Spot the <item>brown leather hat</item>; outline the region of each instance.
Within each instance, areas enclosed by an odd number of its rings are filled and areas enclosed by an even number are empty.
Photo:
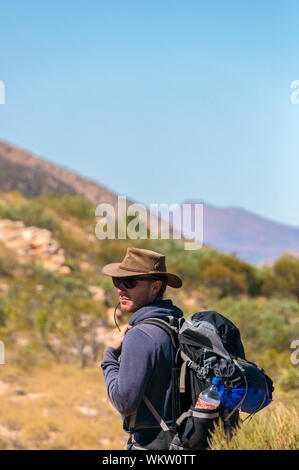
[[[105,265],[102,269],[103,274],[113,277],[123,277],[149,275],[163,275],[167,280],[167,284],[172,287],[177,288],[182,287],[182,280],[177,275],[167,272],[165,259],[165,255],[149,250],[131,247],[129,247],[123,260],[119,263],[112,263]]]

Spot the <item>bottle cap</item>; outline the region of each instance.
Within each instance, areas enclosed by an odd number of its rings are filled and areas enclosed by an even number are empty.
[[[214,377],[213,376],[212,383],[213,384],[214,384],[218,386],[219,385],[221,381],[220,378]]]

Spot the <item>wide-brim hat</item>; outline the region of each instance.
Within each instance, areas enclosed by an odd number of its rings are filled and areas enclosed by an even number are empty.
[[[123,260],[119,263],[112,263],[105,265],[102,269],[102,274],[113,277],[120,277],[143,276],[145,275],[162,276],[167,280],[167,284],[171,287],[178,288],[182,286],[182,280],[175,274],[167,272],[165,257],[165,255],[149,250],[131,247],[129,247]]]

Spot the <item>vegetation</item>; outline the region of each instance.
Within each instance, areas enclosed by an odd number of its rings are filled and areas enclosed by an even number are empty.
[[[126,437],[122,429],[122,423],[116,410],[109,404],[101,372],[98,367],[87,367],[82,370],[71,364],[58,364],[47,362],[41,367],[31,369],[30,373],[15,365],[9,364],[0,367],[1,410],[0,431],[0,449],[72,450],[124,449]],[[2,383],[7,386],[1,389]]]
[[[25,203],[17,207],[16,206],[4,205],[0,206],[0,218],[6,219],[4,218],[10,219],[15,221],[22,220],[26,226],[30,226],[30,225],[48,229],[54,231],[60,230],[60,225],[59,221],[56,217],[52,215],[50,211],[45,210],[36,200],[31,202]]]
[[[0,194],[0,219],[23,220],[25,224],[48,229],[65,252],[70,273],[63,275],[48,271],[37,263],[21,264],[13,251],[7,249],[4,242],[0,243],[0,338],[5,344],[6,364],[0,367],[0,389],[2,410],[0,424],[0,448],[68,449],[83,448],[123,448],[125,436],[122,432],[120,418],[108,402],[101,373],[95,365],[101,360],[104,343],[96,334],[100,327],[109,332],[109,321],[107,314],[118,302],[111,280],[101,275],[101,268],[104,264],[120,260],[124,255],[128,246],[138,246],[161,252],[166,255],[168,270],[176,273],[184,279],[184,287],[180,290],[170,289],[166,292],[187,315],[204,308],[216,310],[231,319],[240,330],[247,358],[258,363],[273,378],[275,388],[273,404],[242,425],[231,441],[227,441],[219,425],[212,438],[212,447],[216,449],[288,449],[299,448],[298,437],[299,366],[291,362],[291,342],[299,339],[299,260],[289,255],[284,255],[270,267],[259,268],[239,259],[234,254],[225,254],[205,245],[198,251],[186,251],[181,241],[140,239],[98,240],[95,235],[96,220],[93,206],[78,196],[48,194],[38,198],[27,199],[17,192]],[[95,286],[103,296],[95,297],[92,290]]]
[[[276,405],[274,404],[262,411],[250,420],[241,423],[237,431],[233,433],[232,439],[228,440],[223,428],[223,423],[219,422],[210,440],[210,444],[213,450],[299,450],[299,416],[298,409],[291,405],[287,407],[280,404]]]

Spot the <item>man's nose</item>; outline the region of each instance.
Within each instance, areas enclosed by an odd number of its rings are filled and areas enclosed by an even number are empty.
[[[126,292],[126,289],[123,283],[124,282],[120,282],[119,286],[118,287],[118,293],[120,294],[122,292]]]

